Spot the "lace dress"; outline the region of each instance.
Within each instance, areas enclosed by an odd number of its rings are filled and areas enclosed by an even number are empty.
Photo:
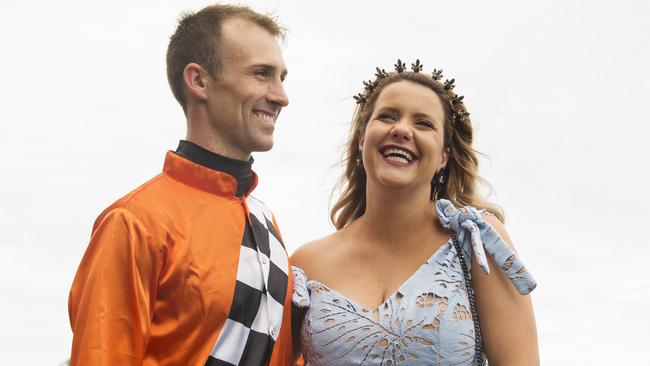
[[[308,308],[301,328],[301,340],[306,365],[470,365],[474,359],[475,334],[463,274],[453,243],[449,240],[436,251],[427,261],[382,304],[374,309],[365,309],[343,295],[314,280],[309,280],[301,268],[293,267],[294,284],[293,301],[295,306]],[[472,207],[457,209],[448,200],[439,200],[436,204],[437,215],[444,228],[457,232],[468,266],[470,252],[474,255],[485,273],[490,273],[485,251],[489,253],[522,295],[530,293],[536,286],[536,281],[525,268],[517,256],[490,225],[482,220],[482,212]]]

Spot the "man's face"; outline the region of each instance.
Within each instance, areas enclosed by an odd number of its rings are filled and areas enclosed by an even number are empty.
[[[252,151],[269,151],[272,147],[275,122],[282,108],[289,103],[282,84],[287,72],[280,48],[275,37],[263,28],[250,22],[238,19],[230,19],[222,25],[220,52],[220,73],[216,80],[211,79],[207,88],[208,117],[215,133],[213,137],[221,152],[230,157],[247,161]]]

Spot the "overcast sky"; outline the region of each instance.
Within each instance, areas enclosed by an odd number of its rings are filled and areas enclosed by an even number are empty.
[[[533,293],[543,365],[646,365],[650,337],[650,252],[649,197],[650,123],[647,118],[650,101],[650,4],[645,1],[329,1],[251,1],[246,3],[261,12],[273,12],[290,31],[282,49],[290,72],[285,84],[291,102],[279,118],[275,134],[276,145],[271,152],[256,154],[254,168],[261,178],[255,194],[274,210],[290,253],[305,242],[332,232],[328,214],[330,191],[341,170],[337,166],[355,104],[352,96],[362,89],[362,80],[372,77],[375,66],[390,69],[398,57],[409,64],[419,57],[427,72],[439,67],[455,80],[474,121],[476,147],[490,158],[481,160],[481,174],[494,185],[493,201],[505,207],[508,228],[528,269],[536,276],[540,287]],[[165,152],[185,136],[185,120],[167,85],[164,58],[168,40],[180,12],[209,4],[201,1],[10,1],[1,2],[0,42],[3,51],[0,61],[0,297],[0,363],[55,365],[68,357],[72,337],[67,314],[67,296],[75,271],[87,244],[94,219],[105,207],[161,170]]]

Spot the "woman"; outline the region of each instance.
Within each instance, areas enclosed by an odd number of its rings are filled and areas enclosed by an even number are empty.
[[[377,68],[376,80],[364,82],[365,90],[355,98],[358,104],[352,123],[351,137],[348,146],[342,194],[330,213],[337,232],[300,247],[293,255],[294,292],[296,345],[300,345],[307,365],[471,365],[483,363],[483,353],[492,365],[538,365],[539,361],[534,318],[529,293],[537,284],[519,261],[503,223],[503,215],[499,209],[481,198],[476,189],[479,181],[476,153],[472,148],[472,127],[462,97],[454,94],[454,80],[441,82],[443,72],[435,70],[431,75],[423,73],[419,60],[408,70],[399,59],[394,72],[388,73]]]

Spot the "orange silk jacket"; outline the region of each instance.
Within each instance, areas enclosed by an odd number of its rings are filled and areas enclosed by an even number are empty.
[[[71,326],[74,333],[71,360],[73,365],[204,365],[219,344],[233,344],[217,339],[229,320],[235,289],[246,220],[251,218],[247,197],[258,181],[256,175],[245,198],[235,197],[236,179],[227,174],[198,165],[169,151],[165,160],[163,172],[108,207],[95,221],[90,242],[76,274],[69,296],[69,311]],[[290,365],[292,361],[291,338],[291,303],[292,275],[286,278],[287,288],[283,303],[276,305],[274,314],[269,306],[268,322],[279,323],[270,332],[275,338],[269,365]],[[274,219],[270,217],[269,228],[277,236],[278,230]],[[283,247],[282,254],[274,253],[276,262],[287,260]]]

